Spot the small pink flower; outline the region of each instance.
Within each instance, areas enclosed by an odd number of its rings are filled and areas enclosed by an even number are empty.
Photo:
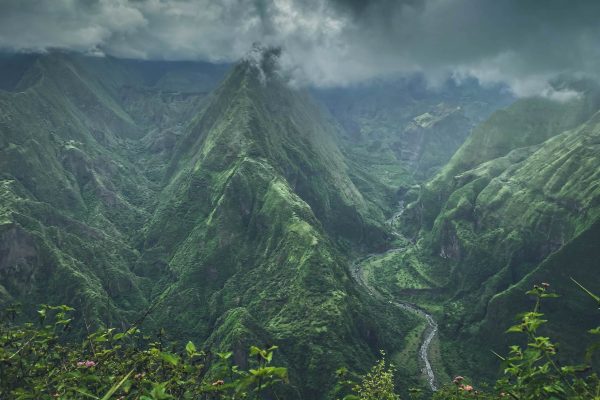
[[[94,361],[90,360],[85,360],[87,361],[80,361],[76,363],[77,367],[84,367],[88,368],[96,366],[98,364]]]
[[[466,391],[469,392],[473,391],[473,387],[470,385],[463,385],[462,384],[461,389]]]

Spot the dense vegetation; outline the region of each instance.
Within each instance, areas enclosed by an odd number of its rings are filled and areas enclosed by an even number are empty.
[[[248,353],[252,360],[249,370],[243,370],[231,363],[232,353],[209,353],[199,350],[190,340],[182,350],[164,342],[164,337],[160,334],[155,337],[143,336],[136,325],[120,333],[113,328],[91,332],[79,346],[68,341],[73,309],[67,306],[45,306],[38,310],[39,324],[27,323],[18,326],[10,322],[17,312],[13,307],[4,310],[3,320],[0,326],[0,396],[4,398],[27,399],[63,399],[86,398],[107,400],[124,398],[146,400],[211,398],[226,399],[257,398],[263,392],[276,397],[276,383],[287,382],[287,369],[280,367],[270,366],[276,346],[264,350],[253,346]]]
[[[426,327],[423,317],[389,304],[398,299],[432,315],[439,328],[428,353],[439,386],[459,373],[470,378],[470,385],[497,380],[497,359],[489,350],[502,354],[510,340],[503,335],[514,313],[530,305],[523,295],[535,282],[548,281],[567,298],[560,306],[551,303],[543,310],[552,322],[542,328],[561,344],[561,358],[566,364],[580,360],[592,339],[581,333],[597,327],[597,314],[568,277],[572,276],[594,292],[600,291],[596,275],[600,232],[600,91],[589,81],[559,81],[582,95],[565,102],[539,98],[521,99],[494,113],[513,100],[499,88],[481,88],[476,82],[448,83],[430,92],[419,77],[363,87],[306,91],[290,88],[276,72],[276,52],[260,52],[232,66],[192,63],[131,61],[60,53],[0,57],[0,307],[22,303],[23,318],[5,326],[3,357],[23,357],[24,369],[3,369],[3,390],[38,390],[68,398],[82,392],[102,399],[114,386],[119,396],[184,396],[250,396],[266,382],[249,381],[254,371],[270,367],[270,354],[252,350],[264,364],[256,365],[247,351],[254,345],[278,346],[273,362],[288,369],[274,369],[269,379],[284,381],[262,393],[268,398],[328,399],[354,395],[364,399],[429,396],[418,353]],[[37,315],[37,304],[67,304],[66,308],[44,308],[42,325],[23,325],[23,321]],[[436,396],[473,396],[454,385]],[[534,351],[521,342],[522,351],[509,355],[513,361]],[[366,285],[357,285],[354,268],[360,266]],[[381,348],[395,368],[377,359]],[[235,380],[222,374],[237,365]],[[101,360],[91,352],[100,349],[107,358]],[[579,379],[579,371],[570,371],[569,380]],[[546,367],[533,363],[527,373]],[[58,325],[48,323],[58,311]],[[378,297],[364,288],[377,287]]]
[[[111,398],[154,399],[199,399],[287,398],[291,393],[286,368],[271,366],[276,345],[263,350],[252,345],[248,354],[252,368],[245,370],[231,362],[233,352],[215,353],[199,350],[191,341],[179,351],[174,343],[165,342],[162,328],[156,337],[143,336],[136,325],[120,333],[111,328],[90,333],[79,347],[67,338],[72,321],[70,306],[44,306],[38,309],[39,323],[14,324],[16,309],[11,307],[4,310],[0,326],[0,395],[17,399],[88,398],[107,400]],[[507,357],[496,355],[504,364],[504,373],[492,389],[480,389],[460,375],[433,395],[438,400],[511,398],[520,400],[551,399],[600,399],[600,379],[593,368],[592,358],[600,346],[600,340],[589,346],[581,363],[573,365],[564,365],[558,356],[558,344],[540,333],[546,321],[542,312],[542,302],[559,296],[551,291],[548,283],[540,283],[527,293],[536,299],[533,309],[520,315],[518,323],[506,331],[524,336],[524,345],[512,345]],[[338,370],[335,397],[345,400],[399,400],[394,387],[395,368],[382,358],[364,376],[354,377],[344,368]],[[407,392],[412,399],[422,398],[423,390],[412,388]],[[573,280],[584,291],[600,306],[600,298]],[[595,327],[588,334],[600,336],[600,327]]]
[[[575,86],[584,89],[581,97],[566,103],[537,98],[519,100],[506,109],[497,112],[477,127],[445,167],[428,182],[405,195],[407,206],[395,223],[402,236],[397,240],[404,250],[371,260],[367,270],[374,284],[394,295],[423,305],[435,314],[440,325],[440,358],[438,368],[449,376],[468,371],[471,375],[493,379],[496,374],[494,357],[487,349],[499,351],[508,344],[501,333],[510,326],[510,316],[528,304],[521,296],[533,283],[546,280],[571,299],[561,307],[548,306],[551,320],[565,323],[566,327],[551,325],[549,329],[563,345],[564,352],[575,357],[581,353],[579,332],[594,328],[598,317],[589,308],[586,299],[575,296],[569,277],[588,283],[593,291],[600,290],[597,272],[600,196],[598,177],[600,161],[598,143],[598,90],[593,83],[571,82]]]
[[[151,304],[161,304],[144,323],[147,328],[164,327],[172,337],[231,351],[239,362],[250,345],[263,342],[280,345],[282,361],[296,372],[292,376],[305,398],[320,398],[330,381],[323,370],[333,373],[339,365],[356,366],[373,362],[379,348],[401,348],[406,327],[414,323],[411,317],[392,312],[354,287],[346,266],[356,251],[385,242],[384,208],[393,203],[393,191],[387,189],[372,202],[357,189],[337,143],[337,125],[304,93],[292,90],[274,76],[265,81],[262,66],[246,60],[233,67],[223,80],[223,69],[208,65],[155,64],[54,53],[26,59],[20,65],[24,72],[1,92],[0,153],[1,188],[0,217],[0,298],[5,305],[20,300],[26,313],[32,316],[38,303],[67,304],[77,309],[74,332],[85,335],[84,319],[92,328],[129,325]]]

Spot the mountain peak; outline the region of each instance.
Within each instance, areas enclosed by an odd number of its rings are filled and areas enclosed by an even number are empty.
[[[247,66],[252,70],[256,72],[261,83],[265,83],[266,81],[275,77],[279,76],[279,61],[282,51],[281,47],[265,46],[259,43],[254,43],[251,50],[247,52],[241,61],[241,65]]]

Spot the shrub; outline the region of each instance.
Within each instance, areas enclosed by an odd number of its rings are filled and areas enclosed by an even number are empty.
[[[600,399],[600,380],[591,365],[591,356],[599,344],[593,344],[587,351],[585,360],[576,365],[561,365],[557,358],[557,345],[549,338],[538,334],[539,328],[547,322],[540,310],[540,304],[544,299],[558,297],[555,293],[549,291],[549,284],[542,283],[526,293],[535,297],[536,301],[533,310],[520,315],[520,323],[509,328],[507,332],[524,336],[527,344],[523,346],[511,345],[507,357],[498,356],[504,364],[503,376],[497,381],[493,392],[481,392],[465,381],[463,377],[456,377],[451,385],[445,387],[434,395],[434,399],[441,400],[468,399],[508,399],[523,400],[556,399],[583,400]],[[600,304],[600,298],[575,282],[587,293]],[[588,331],[593,335],[600,335],[600,327]]]
[[[163,343],[161,333],[154,341],[143,335],[135,326],[121,333],[112,328],[100,330],[89,335],[80,344],[67,340],[73,308],[65,306],[53,306],[43,305],[38,312],[40,320],[38,325],[31,323],[13,324],[17,309],[9,307],[3,311],[0,327],[0,398],[29,399],[138,399],[142,400],[175,399],[229,399],[258,398],[260,392],[270,391],[274,393],[276,383],[287,382],[287,369],[270,365],[276,346],[267,349],[251,348],[250,352],[253,362],[252,369],[241,370],[230,362],[231,353],[212,353],[199,350],[191,341],[182,349]]]
[[[359,383],[354,383],[351,381],[342,381],[346,386],[351,386],[354,393],[344,397],[344,400],[399,400],[400,398],[394,391],[394,366],[386,364],[385,354],[382,350],[382,358],[372,367],[368,373],[361,377]],[[338,370],[339,377],[344,377],[348,372],[344,370]]]

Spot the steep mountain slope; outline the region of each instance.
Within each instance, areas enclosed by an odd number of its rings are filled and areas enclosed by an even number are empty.
[[[136,258],[135,251],[122,240],[128,227],[140,226],[144,214],[141,208],[145,200],[144,185],[129,163],[99,144],[116,145],[121,140],[119,135],[136,135],[136,130],[129,118],[105,93],[97,82],[82,79],[71,63],[61,57],[47,56],[33,61],[12,92],[0,92],[0,170],[2,174],[2,252],[0,258],[0,280],[4,299],[17,299],[29,304],[48,301],[74,304],[95,322],[111,322],[114,316],[131,314],[146,301],[138,289],[137,278],[129,271],[128,264]]]
[[[261,80],[260,67],[247,60],[236,66],[215,93],[206,108],[197,116],[175,151],[157,210],[148,226],[144,250],[145,260],[135,271],[161,279],[169,289],[157,319],[182,337],[194,336],[236,351],[238,362],[243,362],[244,351],[251,342],[277,343],[294,371],[303,398],[322,398],[324,388],[330,388],[333,371],[341,365],[357,366],[371,359],[378,346],[401,345],[404,329],[411,320],[409,315],[394,328],[389,325],[390,317],[379,311],[381,320],[373,318],[373,305],[354,289],[346,267],[348,260],[338,250],[349,243],[358,246],[384,237],[374,221],[383,219],[381,212],[366,201],[348,177],[344,159],[333,141],[334,128],[304,94],[291,90],[274,75]],[[331,238],[344,239],[336,245]]]
[[[484,186],[473,181],[454,193],[449,200],[442,215],[437,219],[432,232],[432,241],[442,254],[457,262],[456,270],[459,277],[455,282],[459,291],[464,291],[464,304],[477,305],[462,323],[472,326],[473,333],[477,334],[476,321],[485,320],[494,316],[482,314],[491,296],[520,281],[543,260],[589,228],[600,216],[600,189],[597,184],[600,174],[598,152],[600,129],[597,113],[590,120],[573,131],[564,133],[548,141],[524,161],[511,166]],[[551,281],[559,291],[573,284],[540,266],[535,276],[545,276],[544,280]],[[586,276],[592,272],[586,263],[570,262],[561,266],[574,276]],[[594,290],[600,289],[593,281],[588,281]],[[573,337],[568,340],[582,340]],[[485,283],[483,287],[477,287],[481,283]]]
[[[292,90],[277,78],[269,77],[248,61],[237,66],[211,95],[207,76],[190,72],[188,77],[175,66],[155,68],[117,59],[92,59],[68,54],[53,53],[2,64],[7,70],[24,69],[7,78],[0,95],[0,302],[21,302],[29,312],[39,303],[65,303],[78,308],[76,330],[99,325],[125,325],[139,318],[151,302],[160,304],[144,322],[149,332],[164,326],[170,339],[192,340],[205,347],[234,349],[236,362],[244,364],[249,344],[278,343],[282,348],[280,356],[294,371],[294,389],[288,398],[326,398],[336,368],[345,365],[356,371],[370,364],[380,348],[403,348],[405,335],[417,322],[414,317],[391,311],[356,289],[348,273],[349,255],[385,241],[383,209],[363,196],[350,179],[348,163],[335,142],[337,128],[305,93]],[[222,70],[206,69],[216,83]],[[189,91],[181,93],[182,79],[189,81]]]
[[[434,219],[440,211],[440,206],[453,190],[457,176],[486,162],[509,155],[511,151],[536,145],[566,130],[571,129],[583,123],[596,111],[599,103],[598,91],[591,82],[586,95],[567,103],[563,103],[541,98],[533,98],[521,99],[505,109],[496,112],[487,120],[480,124],[445,166],[420,191],[420,209],[424,211],[418,215],[420,224],[430,228]],[[520,156],[518,151],[509,156],[513,158]]]
[[[597,242],[596,225],[600,217],[600,147],[600,118],[597,92],[592,88],[589,92],[567,104],[540,99],[522,99],[504,111],[498,112],[478,128],[442,171],[423,188],[417,201],[409,205],[400,219],[400,228],[418,244],[408,248],[401,263],[377,268],[378,281],[395,293],[413,297],[436,309],[441,319],[440,329],[447,369],[451,372],[493,376],[494,359],[488,349],[502,352],[502,329],[512,322],[508,317],[522,310],[523,302],[515,300],[537,279],[550,282],[556,291],[573,294],[574,284],[564,276],[592,277],[598,265],[590,257]],[[428,278],[416,290],[403,279],[410,271],[412,262]],[[580,295],[569,299],[560,315],[582,311],[581,302],[587,300]],[[566,335],[567,331],[555,327],[549,331],[558,335],[567,348],[573,348],[581,338]],[[581,313],[577,329],[588,327],[593,318],[589,311]],[[596,280],[587,279],[592,290],[600,290]],[[569,261],[576,248],[585,249],[582,254]],[[393,284],[384,282],[392,276]],[[561,323],[571,319],[560,317]]]
[[[0,259],[0,282],[3,301],[20,301],[27,307],[43,302],[54,303],[68,303],[78,308],[92,324],[111,323],[133,318],[146,303],[147,299],[141,289],[143,282],[130,271],[139,254],[135,247],[136,237],[154,203],[153,193],[156,187],[132,161],[133,140],[141,137],[143,131],[118,93],[124,82],[138,75],[125,63],[112,59],[91,59],[69,54],[53,53],[45,56],[3,56],[0,65],[5,82],[0,93],[0,153],[2,233]],[[177,108],[177,104],[165,101],[162,109]],[[147,93],[148,103],[158,96]]]
[[[582,359],[586,348],[585,344],[591,340],[591,336],[581,334],[583,332],[597,327],[597,303],[571,281],[572,277],[592,290],[598,290],[598,262],[600,255],[600,247],[598,243],[600,236],[600,224],[597,220],[592,225],[545,259],[516,284],[501,292],[491,298],[486,311],[485,317],[478,326],[478,346],[496,349],[504,349],[509,345],[507,337],[499,337],[496,332],[503,332],[511,326],[514,321],[509,313],[518,310],[527,310],[532,308],[531,300],[522,295],[525,291],[529,290],[536,284],[550,280],[552,291],[560,292],[560,299],[548,300],[541,308],[550,322],[548,327],[543,330],[544,334],[551,335],[560,345],[560,352],[570,359]],[[485,343],[481,343],[481,338],[489,338]]]
[[[348,177],[348,168],[342,155],[334,142],[335,129],[317,107],[303,93],[290,90],[283,82],[273,79],[263,83],[256,77],[249,77],[251,65],[247,62],[236,67],[216,92],[210,104],[201,112],[193,123],[188,134],[176,148],[169,167],[167,179],[172,179],[171,185],[180,186],[182,171],[192,169],[203,173],[203,167],[210,169],[227,167],[244,156],[267,160],[290,184],[295,192],[308,203],[329,232],[358,242],[373,238],[369,226],[378,224],[383,215],[363,197]]]

